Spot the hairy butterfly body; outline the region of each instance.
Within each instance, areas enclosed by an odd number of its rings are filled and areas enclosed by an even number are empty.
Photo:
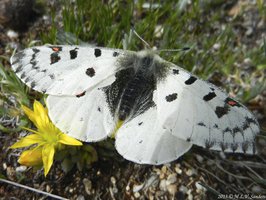
[[[215,86],[200,79],[181,68],[164,60],[157,55],[150,51],[133,52],[116,49],[84,47],[76,46],[43,46],[27,49],[14,55],[11,60],[12,68],[24,83],[35,90],[48,94],[47,103],[50,118],[62,131],[78,139],[88,142],[102,140],[109,135],[116,135],[116,147],[119,153],[127,159],[138,163],[161,164],[174,160],[189,150],[193,144],[215,150],[221,150],[226,152],[255,153],[255,137],[260,131],[257,121],[247,108],[227,95]]]

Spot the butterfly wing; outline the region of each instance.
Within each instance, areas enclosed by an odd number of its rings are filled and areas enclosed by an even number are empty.
[[[215,86],[200,79],[194,76],[182,69],[172,64],[168,64],[171,66],[165,79],[158,83],[154,100],[158,107],[158,113],[160,113],[160,124],[174,135],[179,138],[197,145],[215,150],[222,150],[228,152],[236,152],[255,153],[255,137],[260,131],[258,123],[254,116],[250,113],[246,107],[231,98],[225,93]]]
[[[114,49],[85,47],[77,46],[40,46],[23,50],[14,55],[11,59],[12,68],[24,83],[35,90],[48,94],[57,95],[78,95],[87,90],[94,88],[104,80],[108,79],[111,83],[106,83],[107,85],[112,83],[114,80],[114,73],[119,70],[116,63],[118,58],[124,51]]]
[[[47,104],[49,115],[51,119],[60,130],[69,135],[80,140],[87,142],[92,142],[101,140],[107,137],[107,136],[112,130],[114,126],[114,121],[107,104],[105,95],[102,89],[94,89],[89,92],[87,92],[83,95],[78,97],[72,96],[59,96],[49,95],[47,99]]]
[[[117,151],[125,158],[134,162],[142,164],[155,164],[157,165],[169,162],[175,160],[186,152],[191,148],[192,144],[176,137],[168,130],[163,128],[159,125],[158,120],[159,115],[158,115],[156,106],[150,108],[146,111],[138,116],[123,124],[116,134],[116,141],[115,143]]]

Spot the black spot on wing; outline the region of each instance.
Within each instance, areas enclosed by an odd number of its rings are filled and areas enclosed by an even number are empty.
[[[23,72],[20,77],[22,79],[24,79],[26,76],[25,72]]]
[[[257,126],[257,121],[255,119],[248,117],[245,118],[245,119],[248,124],[256,124]]]
[[[39,51],[40,53],[40,50],[36,48],[32,48],[33,51],[36,55]]]
[[[32,50],[31,58],[30,60],[31,68],[37,70],[39,70],[39,67],[37,65],[36,56],[38,52],[39,54],[40,50],[36,48],[32,48],[31,50]],[[20,65],[15,71],[16,73],[22,70],[22,65]]]
[[[36,85],[35,81],[32,81],[30,85],[32,87],[30,88],[34,88]]]
[[[17,73],[21,71],[22,71],[23,67],[23,65],[21,63],[15,70],[14,72]]]
[[[51,63],[50,62],[51,65],[57,62],[61,59],[57,52],[55,52],[50,55],[50,59]]]
[[[217,106],[215,110],[215,114],[216,114],[218,118],[220,118],[227,114],[228,114],[228,113],[230,110],[228,106],[226,105],[223,107]]]
[[[243,143],[241,144],[243,152],[246,153],[247,149],[248,151],[249,146],[249,142],[247,141],[243,141],[245,142],[241,142]]]
[[[173,74],[175,75],[179,74],[179,70],[177,69],[173,69]]]
[[[209,101],[216,97],[216,96],[215,92],[209,92],[208,94],[203,97],[204,102],[205,101]]]
[[[221,142],[220,145],[220,149],[221,147],[222,151],[225,151],[228,147],[228,143]]]
[[[169,94],[169,95],[165,97],[167,102],[171,102],[177,99],[177,93],[172,93],[174,94]]]
[[[101,112],[101,108],[99,107],[96,109],[100,112]]]
[[[204,122],[200,122],[196,125],[200,126],[207,127],[206,124],[202,123]]]
[[[113,57],[115,57],[119,56],[119,53],[115,51],[113,53]]]
[[[138,124],[140,127],[143,123],[144,122],[139,122]]]
[[[31,80],[30,77],[28,77],[25,79],[25,83],[27,83]]]
[[[232,143],[231,146],[232,151],[235,152],[236,151],[238,147],[238,143]]]
[[[101,56],[101,50],[97,48],[95,50],[94,48],[94,53],[95,57],[97,57]]]
[[[51,80],[55,79],[55,75],[53,74],[49,74],[50,79],[53,79]]]
[[[86,73],[86,75],[90,76],[88,77],[93,77],[95,75],[95,71],[94,68],[87,68]]]
[[[219,127],[216,123],[215,125],[214,123],[213,128],[218,129],[219,129]]]
[[[77,56],[78,50],[77,52],[78,48],[75,48],[69,51],[70,53],[70,59],[75,59]]]
[[[205,148],[209,149],[214,146],[215,142],[214,141],[206,140],[205,141]]]
[[[185,82],[186,85],[190,85],[194,83],[197,79],[195,76],[190,76],[189,79],[188,78]]]
[[[24,51],[23,51],[16,53],[13,58],[14,60],[11,64],[13,65],[17,63],[22,59],[24,58],[26,54],[25,55]]]

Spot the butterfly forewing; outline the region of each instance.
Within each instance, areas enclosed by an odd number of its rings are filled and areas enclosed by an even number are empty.
[[[123,52],[120,50],[101,48],[97,48],[74,46],[41,46],[27,49],[16,54],[11,58],[12,68],[24,83],[35,90],[48,94],[59,95],[78,95],[85,91],[93,88],[103,81],[113,76],[115,72],[119,69],[116,63],[118,58]],[[114,82],[114,79],[110,80]]]
[[[158,83],[156,93],[157,97],[158,112],[161,113],[160,119],[162,126],[169,130],[177,137],[197,145],[216,150],[221,150],[229,152],[238,152],[255,153],[255,137],[260,131],[258,123],[252,114],[248,111],[246,107],[228,96],[228,95],[215,86],[202,80],[180,68],[176,66],[172,66],[165,80]]]

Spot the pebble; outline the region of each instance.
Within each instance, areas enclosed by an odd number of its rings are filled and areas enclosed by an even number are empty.
[[[169,185],[175,183],[177,180],[177,175],[175,174],[171,174],[167,177],[166,184],[167,185]]]
[[[187,177],[188,176],[192,176],[194,173],[192,169],[188,169],[186,172]]]
[[[215,43],[213,46],[214,51],[215,50],[219,50],[221,46],[221,44],[219,43]]]
[[[85,192],[89,195],[91,194],[92,184],[92,183],[89,179],[85,178],[82,180],[82,181],[85,188]]]
[[[186,186],[182,185],[179,187],[179,191],[185,193],[187,193],[188,189]]]
[[[19,173],[26,171],[27,169],[27,167],[25,166],[18,166],[20,167],[16,167],[15,171],[17,172],[21,172]]]
[[[251,188],[252,192],[258,194],[262,193],[262,188],[260,186],[256,185]]]
[[[134,185],[133,187],[133,191],[134,193],[139,191],[143,188],[144,184],[140,184],[142,185]]]
[[[177,191],[177,185],[173,184],[167,186],[167,190],[171,195],[175,195],[175,194]]]
[[[138,192],[134,193],[134,197],[137,198],[141,197],[140,196],[140,194],[141,193]]]
[[[164,178],[162,181],[161,179],[159,186],[162,191],[166,191],[167,190],[166,181]]]
[[[126,191],[130,191],[130,186],[128,184],[126,187]]]
[[[202,163],[204,159],[201,155],[197,154],[196,153],[196,158],[198,162]]]
[[[83,195],[79,195],[76,200],[85,200],[85,197]]]
[[[46,192],[50,192],[51,191],[51,187],[48,185],[46,185]]]
[[[116,180],[115,177],[112,176],[110,179],[112,184],[115,185],[116,184]]]
[[[191,189],[189,189],[186,194],[187,194],[187,199],[189,200],[193,200],[193,195],[190,193],[192,192]]]
[[[180,165],[178,163],[175,167],[175,170],[177,174],[182,174],[182,170],[180,169]]]
[[[247,31],[245,33],[246,36],[251,36],[253,33],[253,28],[252,27],[248,27]]]
[[[7,31],[7,35],[10,39],[14,39],[18,37],[18,33],[12,30],[8,30],[10,31]]]
[[[200,191],[206,191],[206,188],[201,185],[199,181],[198,180],[195,184],[197,190]]]

